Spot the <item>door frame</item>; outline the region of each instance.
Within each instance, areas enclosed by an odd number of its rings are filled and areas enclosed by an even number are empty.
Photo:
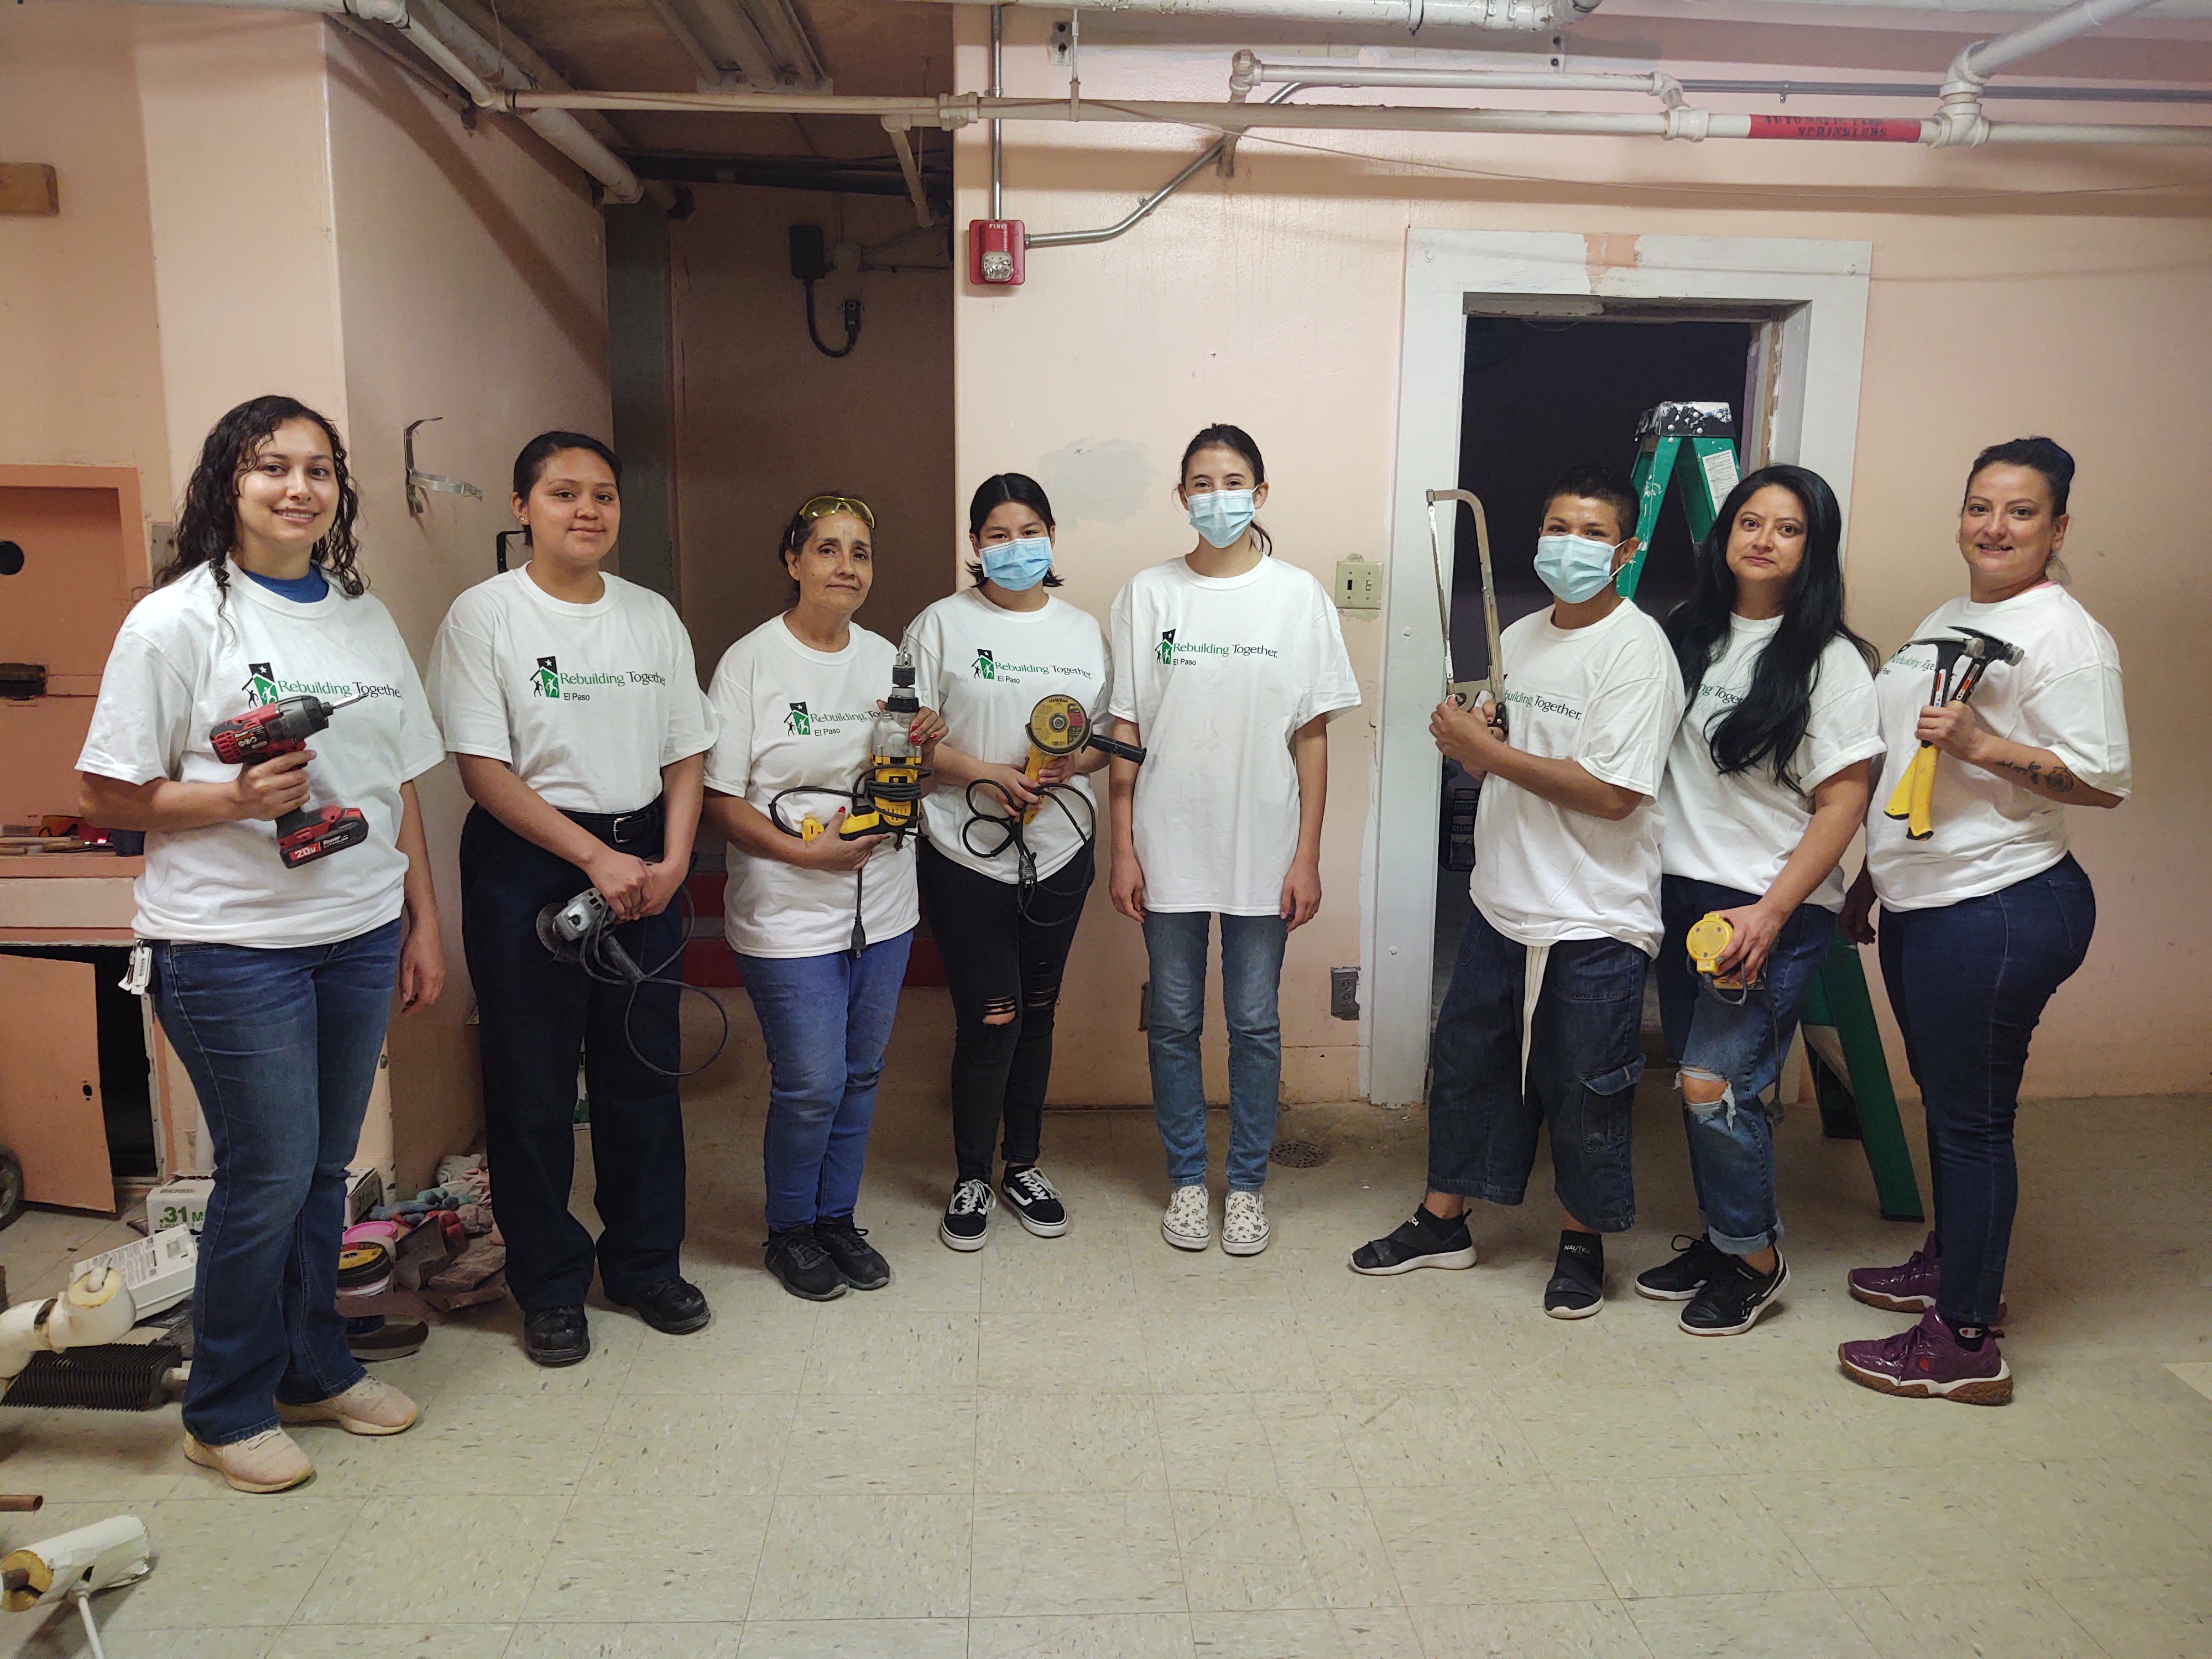
[[[1766,406],[1741,413],[1753,448],[1820,472],[1835,489],[1848,528],[1872,247],[1868,242],[1647,235],[1628,238],[1576,233],[1413,229],[1408,234],[1378,726],[1363,850],[1361,1092],[1376,1104],[1415,1104],[1425,1097],[1437,872],[1436,849],[1442,773],[1426,723],[1443,686],[1443,635],[1423,492],[1458,483],[1466,318],[1486,301],[1577,296],[1646,307],[1675,302],[1690,316],[1734,303],[1773,317],[1761,334]],[[1444,592],[1450,591],[1456,515],[1442,539]]]

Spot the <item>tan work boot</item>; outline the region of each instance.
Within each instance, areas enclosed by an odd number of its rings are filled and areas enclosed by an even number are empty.
[[[371,1437],[398,1434],[413,1426],[421,1416],[420,1407],[402,1391],[372,1376],[365,1376],[346,1390],[319,1401],[297,1405],[276,1401],[277,1413],[282,1421],[296,1425],[334,1421],[350,1433]]]
[[[211,1447],[188,1435],[185,1453],[191,1462],[218,1472],[231,1487],[244,1492],[263,1494],[278,1492],[301,1485],[313,1478],[314,1468],[303,1452],[281,1428],[271,1428],[242,1440]]]

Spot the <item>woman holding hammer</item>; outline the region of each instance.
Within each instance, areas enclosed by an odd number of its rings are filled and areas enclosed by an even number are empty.
[[[1970,471],[1956,538],[1970,590],[1931,613],[1876,678],[1889,775],[1868,816],[1866,862],[1842,913],[1845,935],[1862,944],[1875,939],[1871,904],[1879,896],[1881,972],[1923,1100],[1935,1202],[1935,1229],[1905,1265],[1851,1272],[1850,1294],[1873,1306],[1923,1316],[1895,1337],[1842,1344],[1838,1359],[1850,1380],[1886,1393],[1996,1406],[2009,1401],[2013,1383],[1996,1343],[2009,1233],[2017,1197],[2013,1125],[2029,1040],[2047,1000],[2083,962],[2096,919],[2091,882],[2069,851],[2064,807],[2116,807],[2130,791],[2130,755],[2117,651],[2109,635],[2058,582],[2074,459],[2050,438],[2032,437],[1985,448]],[[1899,800],[1898,778],[1925,746],[1934,787],[1918,809]]]

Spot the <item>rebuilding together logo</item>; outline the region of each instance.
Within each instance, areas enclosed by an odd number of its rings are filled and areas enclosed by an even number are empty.
[[[785,718],[786,729],[795,736],[811,736],[811,721],[806,702],[803,700],[792,702],[788,706],[789,711]]]
[[[328,699],[398,696],[398,687],[392,684],[320,680],[292,681],[280,678],[269,660],[248,663],[249,674],[242,687],[249,707],[262,707],[276,702],[285,696],[311,695]]]
[[[564,673],[560,670],[556,654],[538,657],[536,666],[530,678],[532,696],[548,700],[590,701],[592,694],[578,688],[587,686],[602,687],[659,686],[666,684],[663,674],[647,671],[582,673]]]
[[[1234,658],[1261,656],[1272,659],[1280,655],[1276,648],[1266,646],[1241,644],[1224,645],[1208,642],[1178,641],[1176,629],[1163,629],[1155,652],[1160,665],[1170,666],[1208,657]]]

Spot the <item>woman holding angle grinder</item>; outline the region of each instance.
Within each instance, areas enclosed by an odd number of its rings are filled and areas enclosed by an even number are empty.
[[[188,1457],[245,1492],[274,1492],[307,1481],[314,1469],[280,1424],[334,1423],[357,1435],[394,1435],[415,1424],[418,1407],[354,1359],[335,1300],[346,1182],[381,1052],[396,981],[404,1011],[435,1002],[446,973],[415,778],[439,764],[444,752],[406,645],[356,566],[357,495],[331,422],[291,398],[270,395],[233,408],[210,430],[184,495],[174,556],[124,623],[111,653],[79,766],[84,813],[99,824],[148,831],[144,872],[137,879],[133,985],[145,990],[202,1103],[216,1157],[191,1306],[195,1350],[183,1411]]]
[[[689,873],[702,797],[702,757],[715,729],[699,689],[690,638],[665,598],[601,571],[621,529],[620,460],[603,442],[581,434],[552,430],[531,440],[514,460],[511,506],[531,558],[460,594],[439,629],[429,676],[447,738],[472,801],[460,842],[465,945],[479,1008],[487,1152],[511,1288],[524,1314],[524,1352],[542,1366],[574,1364],[591,1352],[584,1303],[596,1265],[605,1297],[665,1334],[696,1333],[711,1318],[704,1295],[680,1274],[686,1199],[678,987],[667,979],[621,983],[551,948],[539,919],[582,896],[611,917],[613,939],[648,975],[681,957],[685,924],[672,903]],[[600,1237],[596,1243],[569,1210],[580,1044],[586,1084]]]
[[[779,544],[780,562],[792,586],[790,607],[733,644],[720,660],[709,693],[721,730],[707,764],[708,820],[730,843],[724,927],[764,1037],[772,1072],[763,1146],[768,1269],[792,1295],[818,1302],[888,1285],[891,1268],[854,1220],[876,1093],[918,915],[914,847],[932,747],[943,723],[913,702],[913,669],[889,641],[852,622],[872,586],[875,519],[866,502],[847,494],[811,496],[790,518]]]
[[[1837,865],[1864,819],[1871,763],[1882,751],[1868,646],[1845,625],[1839,504],[1823,478],[1796,465],[1771,465],[1747,475],[1733,489],[1697,555],[1691,592],[1664,623],[1690,702],[1673,743],[1660,794],[1662,945],[1657,961],[1661,1005],[1669,1054],[1677,1061],[1690,1158],[1705,1229],[1672,1261],[1637,1277],[1641,1296],[1686,1304],[1678,1322],[1691,1335],[1730,1335],[1751,1330],[1788,1282],[1777,1209],[1771,1116],[1761,1096],[1777,1083],[1805,997],[1831,942],[1844,888]]]
[[[1114,907],[1143,925],[1150,964],[1149,1054],[1155,1109],[1172,1189],[1161,1231],[1175,1248],[1202,1251],[1211,1243],[1206,1109],[1200,1046],[1211,916],[1219,914],[1225,1024],[1230,1036],[1230,1133],[1222,1246],[1229,1255],[1256,1255],[1270,1241],[1262,1193],[1278,1111],[1281,1059],[1278,991],[1288,933],[1313,919],[1320,906],[1319,846],[1327,792],[1328,718],[1360,701],[1334,605],[1309,572],[1271,558],[1272,543],[1254,516],[1268,497],[1264,464],[1255,442],[1237,426],[1207,426],[1186,446],[1176,492],[1198,538],[1191,552],[1138,573],[1114,602],[1111,628],[1115,738],[1147,748],[1146,763],[1112,762]]]
[[[1924,1246],[1901,1266],[1852,1271],[1850,1294],[1874,1307],[1923,1315],[1918,1324],[1893,1337],[1842,1344],[1838,1360],[1850,1379],[1881,1392],[2001,1405],[2013,1390],[1996,1334],[2018,1183],[2012,1133],[2029,1040],[2047,1001],[2084,960],[2096,919],[2091,882],[2068,849],[2065,807],[2115,807],[2129,793],[2130,766],[2119,664],[2112,639],[2058,582],[2074,459],[2050,438],[2032,436],[1983,450],[1970,470],[1956,534],[1970,591],[1931,612],[1875,681],[1889,760],[1867,820],[1866,862],[1842,912],[1846,937],[1869,943],[1878,896],[1882,976],[1923,1102],[1936,1218]]]
[[[1097,810],[1087,775],[1107,763],[1107,753],[1085,743],[1092,716],[1101,716],[1111,668],[1104,635],[1094,617],[1052,594],[1056,531],[1046,492],[1018,472],[987,478],[969,503],[970,586],[931,605],[913,621],[905,640],[921,703],[939,710],[948,730],[936,750],[917,863],[920,891],[943,958],[957,1020],[951,1081],[957,1181],[939,1229],[943,1242],[956,1251],[981,1249],[997,1198],[993,1187],[994,1143],[1003,1134],[1003,1196],[1023,1228],[1041,1237],[1064,1235],[1068,1221],[1061,1196],[1036,1165],[1061,975],[1091,882]]]

